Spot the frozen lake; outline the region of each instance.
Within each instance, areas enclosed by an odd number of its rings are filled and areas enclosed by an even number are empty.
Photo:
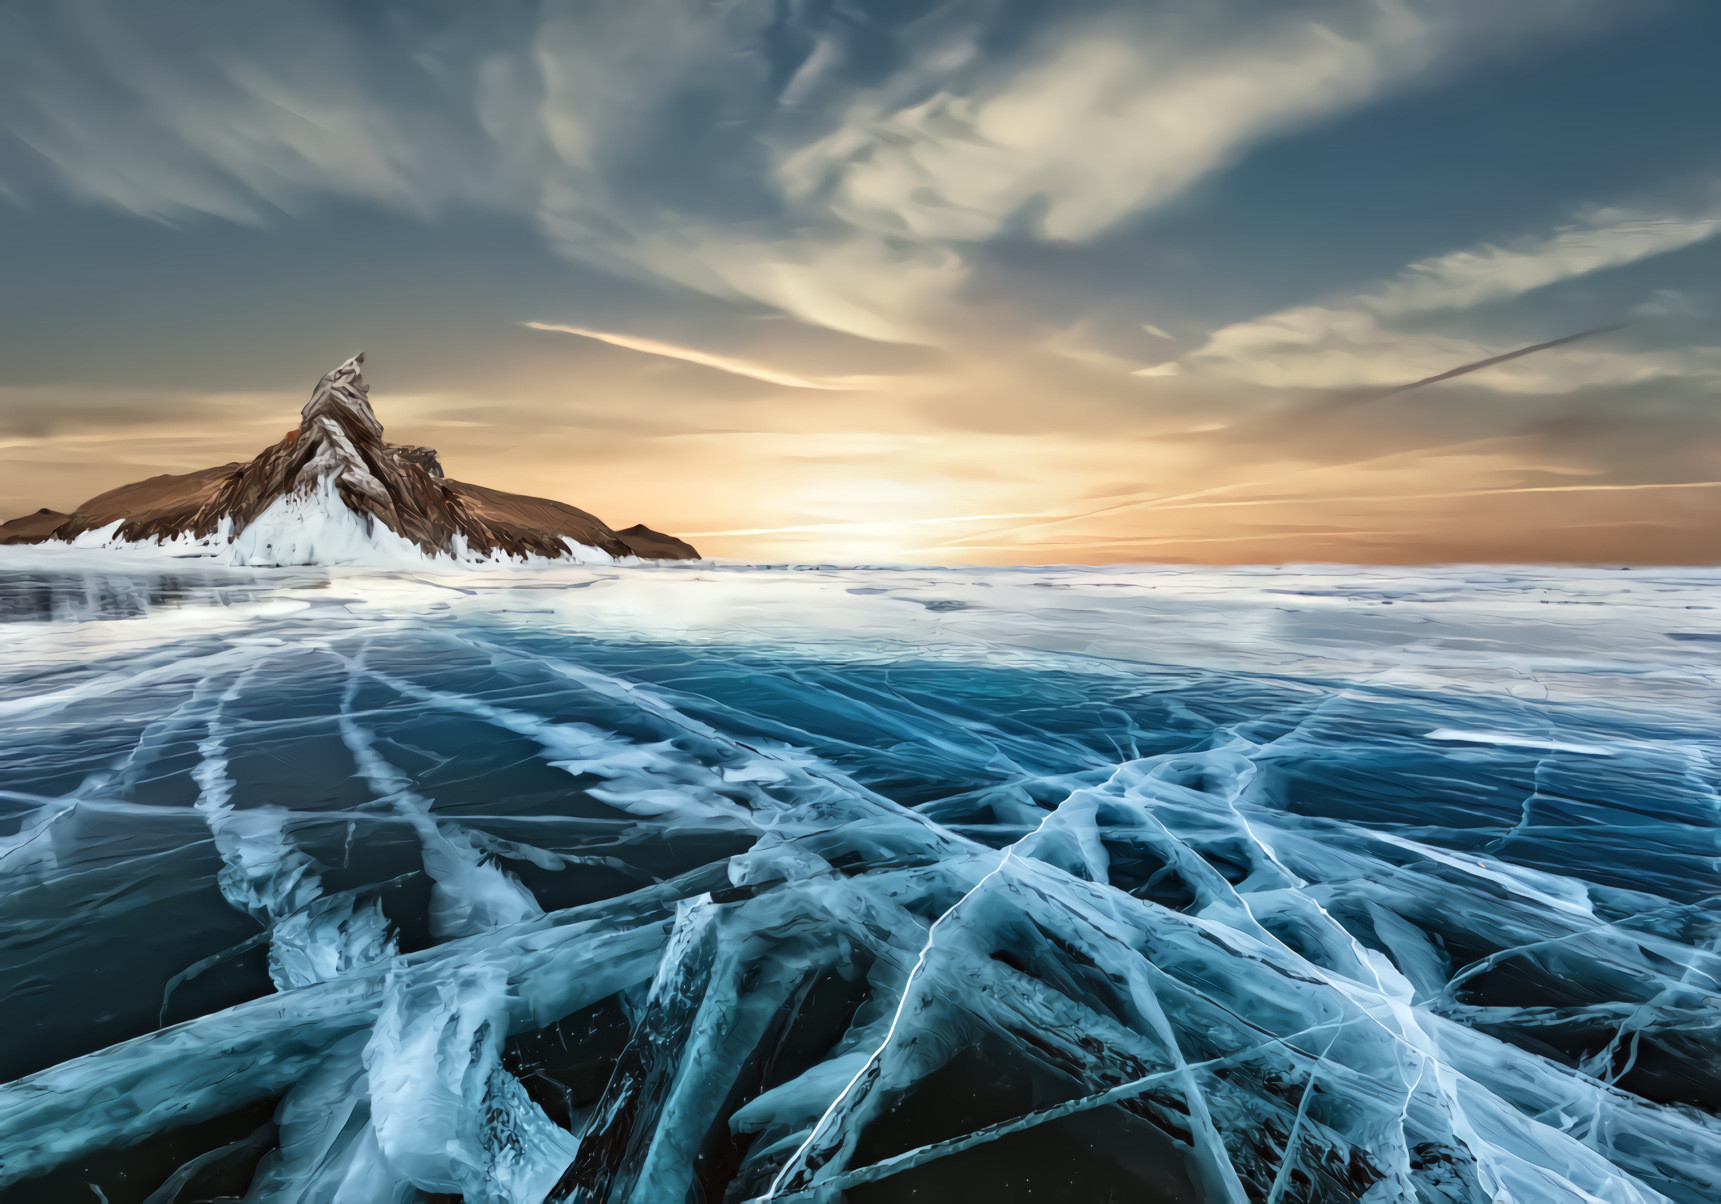
[[[809,1201],[1713,1201],[1721,1196],[1721,955],[1721,570],[603,567],[438,572],[236,568],[139,552],[6,549],[0,552],[0,1193],[4,1201]]]

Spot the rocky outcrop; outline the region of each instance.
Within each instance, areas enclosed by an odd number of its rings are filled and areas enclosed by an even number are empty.
[[[614,555],[658,559],[694,559],[699,555],[691,545],[639,525],[617,533],[591,514],[560,502],[510,493],[447,479],[434,449],[387,443],[369,400],[361,353],[324,376],[317,384],[296,428],[251,460],[187,474],[159,476],[114,489],[89,500],[69,516],[46,510],[0,525],[0,541],[18,544],[70,538],[119,523],[115,536],[125,541],[242,535],[262,520],[277,540],[282,529],[336,509],[388,529],[428,553],[472,552],[557,557],[569,555],[568,541]]]
[[[37,543],[52,537],[55,530],[72,516],[44,507],[31,514],[0,523],[0,545]]]
[[[627,546],[632,554],[643,559],[696,559],[699,555],[692,545],[676,537],[655,531],[641,523],[615,532],[617,537]]]
[[[459,499],[471,521],[481,526],[495,545],[507,549],[519,548],[550,557],[562,554],[561,540],[566,539],[619,556],[635,554],[622,539],[595,516],[565,503],[458,482],[448,482],[452,493]]]
[[[83,503],[60,526],[43,538],[72,539],[86,532],[120,524],[114,537],[128,542],[172,538],[190,529],[200,511],[215,493],[243,465],[233,463],[185,474],[160,475],[110,490]]]

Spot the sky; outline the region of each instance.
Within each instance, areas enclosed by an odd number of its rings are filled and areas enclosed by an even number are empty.
[[[1713,563],[1721,559],[1721,103],[1721,4],[1651,0],[624,0],[263,4],[0,1],[0,518],[79,500],[139,477],[246,459],[287,431],[319,375],[362,349],[373,403],[392,440],[436,446],[450,477],[573,502],[618,527],[638,522],[689,537],[704,553],[753,561],[958,563],[1575,561]],[[1405,390],[1462,366],[1592,330],[1588,337]]]

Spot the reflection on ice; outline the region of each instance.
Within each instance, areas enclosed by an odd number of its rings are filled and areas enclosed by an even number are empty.
[[[787,569],[595,567],[450,576],[0,563],[0,641],[0,1172],[5,1200],[536,1201],[1046,1200],[1701,1201],[1721,1197],[1721,970],[1715,576],[1709,573]]]

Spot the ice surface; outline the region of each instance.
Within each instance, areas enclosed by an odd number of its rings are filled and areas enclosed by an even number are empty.
[[[525,1201],[1140,1200],[1711,1201],[1721,1197],[1721,738],[1721,572],[1509,570],[864,569],[598,565],[449,571],[255,567],[97,547],[0,550],[0,843],[0,1200]]]

